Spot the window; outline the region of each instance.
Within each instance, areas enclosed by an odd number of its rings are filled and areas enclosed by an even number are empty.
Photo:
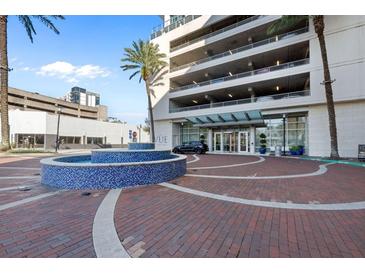
[[[44,146],[44,135],[42,134],[15,134],[15,137],[16,147],[23,148],[43,148]]]
[[[304,146],[307,152],[307,133],[306,129],[307,117],[305,116],[300,116],[296,117],[289,117],[286,119],[285,132],[286,142],[285,147],[287,152],[291,146],[295,146],[299,145]],[[277,144],[283,147],[283,118],[278,118],[276,119],[265,119],[266,127],[260,128],[256,128],[256,137],[255,135],[256,143],[256,151],[258,151],[260,144],[260,139],[259,135],[262,133],[266,134],[267,146],[271,151],[274,151]]]
[[[103,137],[87,137],[87,144],[103,144]]]
[[[60,136],[60,143],[63,144],[81,144],[81,137],[75,136]]]
[[[206,128],[193,127],[193,124],[191,123],[185,123],[181,126],[180,137],[181,135],[180,141],[181,139],[181,144],[187,144],[193,141],[198,141],[203,140],[206,142],[208,138],[208,129]]]

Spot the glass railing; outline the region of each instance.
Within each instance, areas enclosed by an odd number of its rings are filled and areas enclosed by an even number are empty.
[[[183,69],[184,68],[190,67],[223,57],[232,55],[241,52],[254,48],[272,43],[273,43],[286,39],[308,32],[309,28],[305,27],[294,31],[279,35],[247,45],[231,50],[222,53],[196,61],[176,67],[170,69],[170,72],[172,72]]]
[[[266,73],[275,71],[285,69],[291,68],[307,64],[309,64],[309,58],[305,59],[303,59],[287,63],[280,64],[251,71],[248,71],[228,76],[215,79],[192,84],[174,88],[170,88],[170,92],[174,92],[188,89],[193,88],[209,85],[236,79]]]
[[[243,20],[223,28],[218,30],[202,36],[191,40],[187,42],[177,46],[170,49],[170,52],[172,52],[192,44],[197,42],[211,37],[227,31],[256,20],[260,18],[267,17],[263,15],[258,15],[256,16],[252,16],[247,18]]]
[[[306,96],[310,96],[310,90],[302,90],[304,91],[300,91],[278,94],[268,96],[264,96],[248,98],[243,99],[233,100],[222,102],[214,102],[216,103],[198,105],[186,107],[174,108],[170,108],[170,113],[174,113],[178,112],[189,111],[204,109],[220,107],[238,105],[252,103],[264,102],[285,99],[296,98]]]
[[[178,28],[178,27],[198,18],[202,16],[200,15],[190,15],[186,16],[181,19],[171,23],[170,19],[166,21],[164,25],[161,24],[153,28],[151,36],[150,35],[151,40],[162,35],[164,33],[166,33],[173,30],[174,29]]]

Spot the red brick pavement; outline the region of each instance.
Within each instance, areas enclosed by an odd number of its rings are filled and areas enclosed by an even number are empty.
[[[130,254],[135,257],[365,257],[365,210],[343,211],[314,211],[278,209],[249,206],[200,197],[159,186],[146,186],[139,188],[124,190],[117,203],[115,215],[116,228],[120,238]],[[0,211],[0,257],[95,257],[92,239],[92,224],[97,209],[107,191],[93,191],[91,196],[81,196],[82,191],[68,191],[57,195],[12,208]],[[363,169],[340,165],[332,165],[326,174],[314,177],[267,181],[199,179],[191,177],[176,179],[173,183],[207,191],[239,197],[267,200],[302,202],[316,201],[325,202],[344,202],[365,200],[363,174]],[[236,167],[234,172],[242,176],[247,176],[256,171],[266,175],[275,175],[278,169],[283,173],[290,174],[316,171],[320,163],[316,162],[273,158],[260,164],[243,167]],[[221,165],[255,161],[257,157],[224,156],[214,155],[198,155],[203,159],[188,166]],[[32,192],[19,193],[15,191],[1,193],[0,198],[7,202],[49,191],[42,186],[37,185]],[[29,159],[8,163],[2,157],[0,166],[16,166],[39,167],[39,158]],[[0,180],[0,187],[24,184],[25,180]],[[224,175],[233,175],[233,169],[222,169]],[[201,170],[201,174],[218,170]],[[195,159],[189,154],[189,160]]]
[[[364,168],[341,165],[332,165],[328,167],[328,172],[320,176],[284,179],[276,179],[272,180],[264,179],[260,180],[244,179],[240,180],[191,177],[182,177],[170,182],[171,183],[198,190],[219,194],[255,200],[259,200],[285,202],[289,201],[297,203],[307,203],[311,202],[330,203],[348,202],[365,201],[365,170]],[[237,169],[242,169],[238,166]]]
[[[315,172],[318,168],[321,162],[295,159],[289,158],[283,158],[265,157],[265,161],[255,164],[243,166],[212,169],[195,170],[193,169],[189,170],[188,173],[198,174],[232,176],[276,176]],[[259,157],[253,156],[207,155],[202,155],[201,160],[188,166],[193,168],[200,166],[221,166],[258,161]]]
[[[66,192],[20,206],[0,211],[0,257],[95,257],[92,239],[92,226],[94,217],[97,209],[102,200],[105,195],[106,191],[92,191],[92,195],[88,196],[81,196],[82,191],[71,191]]]
[[[132,253],[138,250],[141,257],[365,257],[365,210],[351,211],[315,211],[277,209],[248,206],[200,197],[172,190],[159,186],[150,186],[124,191],[120,196],[115,215],[116,225],[119,236],[127,250]]]

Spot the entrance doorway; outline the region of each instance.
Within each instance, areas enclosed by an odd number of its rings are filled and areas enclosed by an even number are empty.
[[[223,135],[223,151],[226,152],[234,152],[235,150],[235,145],[234,134],[231,132],[224,132]]]
[[[239,132],[239,152],[241,153],[248,152],[248,132]]]
[[[217,132],[215,133],[214,134],[214,151],[221,151],[222,149],[222,134],[221,132]]]

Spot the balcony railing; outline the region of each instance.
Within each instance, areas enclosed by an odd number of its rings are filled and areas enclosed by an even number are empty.
[[[198,105],[186,107],[174,108],[170,108],[170,113],[174,113],[178,112],[189,111],[204,109],[220,107],[238,105],[251,103],[264,102],[285,99],[296,98],[306,96],[310,96],[310,90],[302,90],[304,91],[300,91],[278,94],[268,96],[264,96],[248,98],[228,101],[223,102],[219,102],[207,104]]]
[[[186,64],[170,69],[170,72],[172,72],[183,69],[184,68],[190,67],[223,57],[232,55],[241,52],[254,48],[272,43],[273,43],[286,39],[308,32],[309,29],[308,26],[294,31],[279,35],[266,39],[250,44],[231,50],[222,53],[196,61]]]
[[[228,26],[218,30],[202,36],[191,40],[187,42],[177,46],[170,49],[170,52],[172,52],[192,44],[197,42],[211,37],[227,31],[235,28],[248,23],[256,20],[263,17],[267,17],[263,15],[256,15],[258,16],[253,16]]]
[[[295,61],[272,66],[259,69],[251,71],[244,72],[232,75],[233,76],[228,76],[215,79],[201,82],[194,84],[192,84],[170,89],[170,92],[174,92],[188,89],[198,87],[214,84],[227,81],[250,76],[271,72],[279,70],[291,68],[307,64],[309,64],[309,58],[305,58],[307,59],[303,59]]]
[[[153,28],[151,36],[151,39],[155,39],[155,38],[160,36],[164,33],[166,33],[173,30],[180,26],[185,24],[198,18],[202,16],[200,15],[189,15],[187,16],[186,16],[181,19],[174,22],[170,23],[170,20],[169,20],[164,23],[164,25],[161,24],[156,27]]]

